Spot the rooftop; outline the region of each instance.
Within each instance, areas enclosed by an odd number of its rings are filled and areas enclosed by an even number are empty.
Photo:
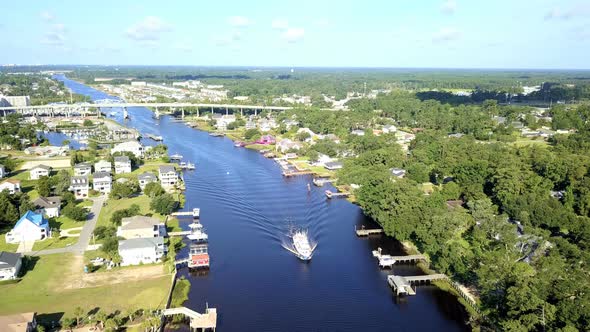
[[[159,167],[159,172],[161,173],[165,173],[176,172],[175,167],[170,165],[163,165]]]
[[[14,314],[10,315],[0,316],[0,325],[4,329],[1,331],[10,332],[26,332],[29,323],[35,319],[36,313],[34,312],[30,312],[26,313],[22,313]]]
[[[49,171],[53,168],[51,167],[46,165],[40,164],[38,165],[37,165],[30,169],[31,171],[35,169],[43,169]]]
[[[21,257],[21,253],[13,253],[2,251],[0,253],[0,269],[11,268],[15,267]],[[0,325],[1,327],[1,322]]]
[[[105,172],[99,171],[101,172],[96,172],[93,174],[93,178],[94,180],[102,178],[111,178],[111,176],[109,172]]]
[[[130,162],[130,160],[128,156],[116,156],[118,157],[114,157],[114,159],[115,163],[119,162],[128,163]]]
[[[15,226],[15,228],[25,220],[27,220],[38,226],[44,226],[48,225],[48,220],[44,218],[42,214],[35,213],[29,210],[30,211],[25,212],[18,221]]]
[[[121,230],[130,230],[135,229],[152,228],[156,225],[162,224],[163,222],[156,218],[149,217],[145,216],[134,216],[132,217],[124,218],[120,221],[122,222]]]
[[[156,175],[150,172],[145,172],[143,173],[138,175],[138,179],[141,180],[152,179],[156,179]]]
[[[87,168],[91,167],[91,164],[87,162],[81,162],[83,163],[79,163],[74,166],[74,168]]]
[[[53,196],[51,197],[40,197],[36,199],[33,203],[37,208],[48,208],[53,207],[60,206],[61,202],[61,198],[58,196]]]
[[[163,246],[164,242],[162,237],[155,237],[151,238],[136,238],[125,240],[119,241],[119,251],[124,250],[140,249],[149,248],[159,247]]]

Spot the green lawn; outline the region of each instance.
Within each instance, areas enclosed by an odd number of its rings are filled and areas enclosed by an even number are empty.
[[[48,249],[53,249],[66,247],[74,244],[78,241],[78,237],[62,237],[57,236],[50,238],[43,241],[36,241],[33,247],[33,251],[36,251]]]
[[[17,248],[18,248],[18,244],[10,244],[6,243],[5,233],[0,233],[0,251],[15,252],[16,252]]]
[[[69,254],[41,256],[32,270],[28,271],[19,283],[14,284],[0,285],[0,290],[3,299],[0,303],[0,314],[9,314],[34,311],[40,314],[55,314],[64,313],[63,317],[72,317],[74,309],[79,306],[88,311],[98,307],[102,311],[109,313],[119,310],[123,312],[131,308],[155,308],[164,307],[171,280],[170,276],[166,276],[127,283],[120,283],[88,288],[63,290],[64,280],[76,280],[75,276],[64,276],[64,273],[70,273],[69,268],[73,257]]]
[[[83,227],[85,223],[84,221],[76,221],[66,216],[62,215],[61,216],[57,218],[53,218],[49,220],[51,229],[57,229],[61,230],[71,228],[79,227]]]
[[[152,212],[149,207],[151,199],[148,196],[142,195],[136,197],[120,199],[119,200],[109,199],[106,206],[102,208],[102,209],[97,222],[97,226],[111,226],[110,219],[112,215],[115,211],[129,208],[133,204],[137,204],[140,208],[140,213],[145,215]],[[162,217],[158,214],[153,214],[154,217]]]

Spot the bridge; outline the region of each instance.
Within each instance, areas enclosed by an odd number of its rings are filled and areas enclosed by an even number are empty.
[[[200,109],[211,109],[211,111],[218,109],[225,110],[228,115],[230,110],[240,111],[242,115],[244,110],[254,111],[256,116],[257,111],[284,111],[294,109],[291,107],[256,105],[224,104],[196,103],[186,102],[158,103],[122,102],[114,100],[102,100],[98,103],[82,103],[72,104],[60,103],[43,105],[25,106],[8,106],[0,107],[0,111],[2,111],[5,117],[6,112],[14,111],[26,115],[47,115],[52,116],[59,114],[69,116],[76,113],[87,112],[92,108],[100,109],[107,108],[121,108],[126,111],[129,107],[143,107],[155,109],[155,115],[159,116],[159,109],[163,108],[175,110],[180,109],[184,117],[184,108],[195,108],[198,117]]]
[[[185,307],[179,307],[177,308],[172,308],[163,310],[162,313],[163,316],[179,315],[184,315],[190,319],[190,326],[191,330],[202,329],[203,332],[206,329],[211,329],[215,332],[217,320],[217,312],[215,308],[207,308],[205,313],[203,314],[197,312]]]

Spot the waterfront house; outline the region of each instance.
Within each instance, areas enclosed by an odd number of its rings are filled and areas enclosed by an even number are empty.
[[[144,190],[147,184],[152,182],[156,182],[157,180],[157,178],[153,173],[149,172],[145,172],[139,175],[138,176],[138,180],[141,190]]]
[[[74,167],[74,175],[77,176],[83,176],[90,175],[92,172],[92,166],[90,163],[86,162],[81,162],[83,163],[76,164]]]
[[[36,331],[37,325],[35,312],[29,312],[27,313],[22,313],[0,316],[0,326],[6,329],[1,331],[13,332],[31,332]]]
[[[266,145],[275,144],[276,142],[274,137],[270,135],[264,135],[254,143],[259,144]]]
[[[218,130],[222,130],[223,131],[227,130],[227,126],[231,123],[235,122],[236,118],[235,115],[231,114],[233,115],[224,115],[218,118],[216,118],[216,125],[215,125]]]
[[[329,170],[337,170],[342,168],[343,167],[343,163],[342,162],[332,161],[324,164],[324,167]]]
[[[22,257],[20,253],[13,253],[2,251],[0,253],[0,281],[13,279],[17,279],[22,263]]]
[[[302,147],[300,143],[292,141],[293,140],[287,139],[281,139],[276,145],[277,150],[281,152],[282,153],[284,153],[290,150],[298,150]]]
[[[111,172],[112,166],[111,162],[104,160],[100,160],[94,164],[94,171],[97,172],[106,172],[110,173]]]
[[[145,151],[144,146],[140,143],[136,141],[128,141],[115,145],[111,150],[111,154],[113,154],[117,152],[129,152],[133,153],[136,157],[141,158],[143,157]]]
[[[40,164],[30,169],[30,180],[37,180],[41,177],[44,176],[48,177],[49,176],[52,169],[50,166],[48,166]]]
[[[399,168],[391,168],[390,171],[392,176],[394,176],[398,178],[402,178],[405,177],[406,173],[406,170]]]
[[[132,216],[134,217],[123,218],[121,221],[121,225],[117,229],[117,236],[127,239],[136,238],[140,238],[161,237],[166,236],[166,224],[159,219],[145,216]]]
[[[118,174],[127,173],[131,173],[132,171],[131,161],[129,157],[127,156],[118,156],[114,158],[115,169],[115,173]]]
[[[50,236],[50,230],[48,220],[41,214],[35,213],[31,211],[27,211],[17,222],[11,231],[6,234],[6,243],[18,243],[22,241],[33,241],[42,240]]]
[[[57,196],[52,196],[50,197],[40,197],[33,201],[33,205],[35,206],[35,212],[43,215],[48,218],[59,217],[60,215],[61,202],[61,198]]]
[[[161,185],[165,188],[169,188],[175,186],[178,182],[178,175],[176,171],[174,166],[168,165],[164,165],[159,167],[159,177]]]
[[[8,179],[0,183],[0,191],[7,190],[10,194],[14,194],[18,192],[21,192],[21,182],[20,180],[12,179]]]
[[[0,164],[0,179],[4,177],[7,173],[4,165]]]
[[[385,133],[395,133],[397,131],[397,127],[393,125],[386,125],[382,127],[382,132]]]
[[[252,129],[256,129],[256,123],[254,121],[250,120],[248,120],[245,125],[245,129],[247,130]]]
[[[88,196],[89,188],[89,184],[88,177],[86,176],[73,176],[72,178],[71,176],[71,181],[69,190],[73,192],[77,200],[78,199],[82,199],[87,197]]]
[[[121,258],[121,265],[123,266],[155,263],[160,262],[168,250],[164,244],[163,237],[152,237],[150,238],[135,238],[119,241],[119,246],[118,251]]]
[[[109,172],[95,172],[93,176],[93,189],[104,194],[108,194],[111,192],[112,186],[112,178]]]

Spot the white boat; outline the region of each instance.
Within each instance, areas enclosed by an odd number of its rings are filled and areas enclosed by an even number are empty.
[[[182,155],[178,154],[174,154],[169,157],[171,161],[172,160],[180,160],[184,157]]]
[[[299,230],[294,233],[292,237],[293,241],[293,247],[298,258],[302,260],[307,261],[311,260],[313,252],[313,250],[309,242],[307,231]]]

